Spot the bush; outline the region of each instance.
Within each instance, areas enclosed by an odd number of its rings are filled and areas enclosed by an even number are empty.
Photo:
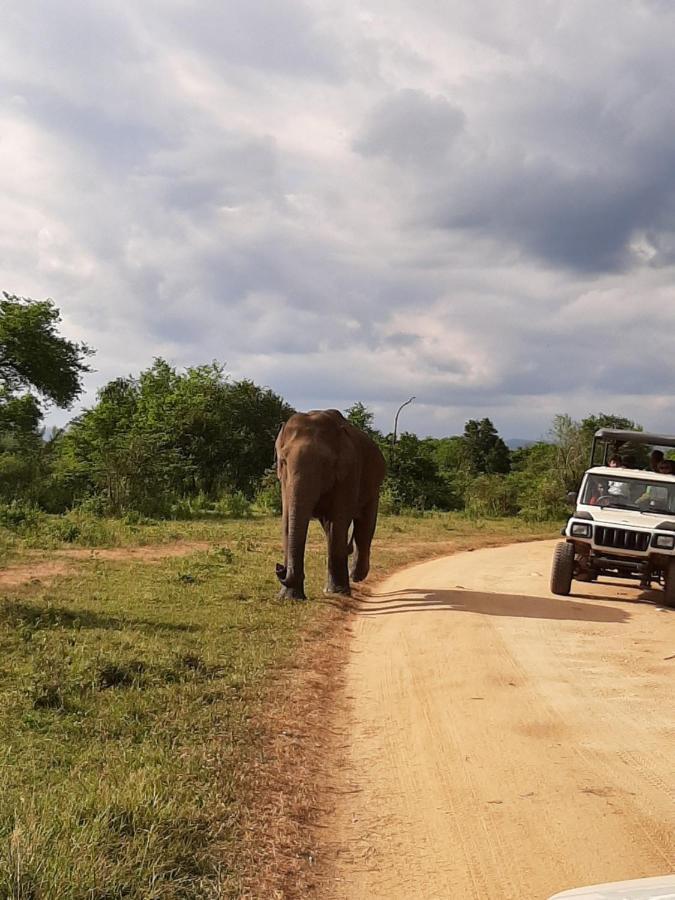
[[[32,503],[20,500],[13,500],[8,503],[0,503],[0,525],[12,531],[19,533],[25,533],[37,529],[44,517],[43,513]]]
[[[261,512],[270,515],[279,515],[282,511],[282,505],[281,486],[279,480],[275,480],[263,485],[255,495],[254,504],[257,509]]]
[[[73,508],[73,510],[84,515],[102,517],[110,514],[110,509],[108,504],[106,498],[100,495],[94,495],[81,499]]]
[[[171,505],[170,510],[170,517],[175,520],[188,520],[193,517],[193,513],[190,501],[190,499],[185,497],[174,500]]]
[[[216,505],[216,510],[225,517],[230,518],[244,518],[252,516],[252,507],[250,502],[241,491],[223,494]]]
[[[210,515],[219,514],[214,501],[208,498],[203,492],[200,492],[193,497],[184,497],[173,499],[169,505],[169,514],[172,519],[179,520],[187,520],[204,518]]]
[[[515,515],[517,511],[516,497],[514,485],[505,477],[501,475],[481,475],[473,480],[466,488],[465,497],[465,508],[467,513],[472,516],[498,517]]]
[[[558,479],[551,475],[545,475],[523,487],[518,493],[519,516],[531,521],[546,521],[561,518],[566,518],[569,513],[566,504],[562,485]]]
[[[390,482],[386,481],[380,493],[379,509],[379,513],[383,515],[398,515],[400,512],[401,504]]]
[[[48,530],[55,539],[68,543],[72,543],[78,540],[82,533],[81,527],[76,522],[69,518],[64,518],[53,521],[49,523]]]

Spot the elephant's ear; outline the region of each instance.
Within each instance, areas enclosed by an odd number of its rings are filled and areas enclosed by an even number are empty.
[[[281,427],[275,441],[274,452],[274,460],[278,479],[281,479],[281,451],[282,437],[284,430],[285,422]]]
[[[338,455],[336,467],[336,475],[338,482],[346,480],[353,471],[356,459],[356,448],[345,424],[340,430],[339,437]]]

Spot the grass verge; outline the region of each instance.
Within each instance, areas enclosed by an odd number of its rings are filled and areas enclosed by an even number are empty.
[[[27,585],[4,594],[0,609],[0,896],[32,900],[89,898],[93,900],[293,896],[297,886],[311,883],[307,834],[317,796],[323,710],[339,680],[348,615],[329,603],[278,603],[272,574],[279,555],[278,520],[261,519],[215,523],[170,523],[174,538],[212,540],[210,551],[148,564],[135,561],[79,561],[77,571],[48,585]],[[503,520],[487,523],[445,514],[414,519],[385,517],[380,524],[375,555],[375,577],[398,565],[454,549],[550,535],[553,528]],[[313,526],[307,553],[308,594],[319,599],[324,565],[323,537]]]

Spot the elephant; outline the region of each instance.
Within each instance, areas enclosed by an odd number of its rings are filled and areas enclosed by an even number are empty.
[[[369,573],[371,544],[376,525],[380,488],[386,473],[386,464],[380,449],[372,439],[348,421],[338,410],[328,409],[293,414],[281,428],[275,443],[278,477],[281,483],[284,563],[276,566],[277,576],[282,585],[280,597],[304,600],[304,557],[309,520],[315,518],[320,521],[326,536],[328,557],[326,593],[350,595],[350,574],[348,570],[348,555],[354,549],[351,577],[355,583],[364,580]],[[347,537],[353,523],[352,538]]]

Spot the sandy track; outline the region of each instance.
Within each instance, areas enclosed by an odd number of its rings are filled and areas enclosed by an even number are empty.
[[[321,838],[335,864],[324,880],[324,895],[333,898],[447,898],[453,900],[534,900],[575,885],[653,875],[675,870],[675,659],[675,613],[638,601],[638,592],[610,584],[574,586],[585,595],[560,599],[547,592],[552,541],[465,553],[412,567],[387,580],[359,608],[343,699],[341,764],[329,791],[334,807],[326,816]]]

